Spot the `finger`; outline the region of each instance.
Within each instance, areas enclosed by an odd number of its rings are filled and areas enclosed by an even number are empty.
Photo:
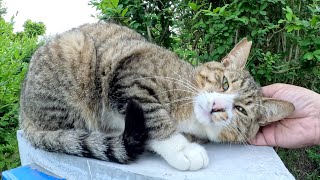
[[[264,136],[260,131],[253,139],[249,140],[249,143],[253,145],[261,146],[265,146],[268,145],[266,140]]]
[[[273,97],[274,94],[279,90],[282,85],[283,84],[273,84],[266,86],[262,87],[262,90],[263,96],[269,97]]]
[[[259,131],[253,141],[252,140],[253,145],[266,146],[264,145],[271,146],[277,146],[276,139],[275,141],[276,131],[276,125],[279,123],[277,122],[273,123],[272,123],[261,128],[261,131]]]

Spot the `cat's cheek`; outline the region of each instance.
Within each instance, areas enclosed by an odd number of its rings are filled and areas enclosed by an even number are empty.
[[[258,132],[260,127],[258,123],[251,126],[253,127],[249,130],[249,134],[247,138],[248,139],[253,139],[256,135]]]
[[[212,120],[216,123],[223,122],[227,121],[229,117],[228,116],[227,112],[216,112],[218,113],[213,113],[211,117]]]
[[[210,116],[210,114],[209,114],[203,111],[205,110],[201,109],[201,107],[197,106],[195,106],[194,109],[194,111],[197,121],[204,125],[210,125],[212,122]]]

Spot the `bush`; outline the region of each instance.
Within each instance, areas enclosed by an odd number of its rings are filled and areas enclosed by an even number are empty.
[[[41,35],[45,35],[44,34],[46,30],[46,26],[41,22],[34,22],[30,20],[28,20],[24,23],[23,28],[24,26],[24,34],[28,37],[36,37]]]
[[[20,87],[27,69],[29,60],[35,50],[38,46],[37,37],[29,37],[13,33],[13,24],[6,22],[1,18],[0,19],[0,68],[0,172],[18,166],[20,163],[16,137],[16,131],[18,127],[18,115]]]

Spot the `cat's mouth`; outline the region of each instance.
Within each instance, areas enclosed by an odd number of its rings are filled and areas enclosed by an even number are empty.
[[[210,114],[212,114],[218,112],[225,112],[225,109],[221,108],[222,109],[211,109]]]
[[[226,109],[222,108],[216,109],[212,109],[210,110],[199,105],[200,108],[202,112],[202,118],[206,118],[209,123],[212,124],[223,122],[226,122],[228,119],[228,112],[227,114]]]
[[[211,94],[206,94],[198,96],[196,98],[194,106],[194,112],[196,117],[201,124],[213,126],[220,125],[224,125],[224,124],[229,122],[229,118],[231,120],[232,116],[232,112],[230,109],[231,104],[232,106],[232,102],[230,99],[230,102],[226,100],[220,94],[216,93],[209,93]]]

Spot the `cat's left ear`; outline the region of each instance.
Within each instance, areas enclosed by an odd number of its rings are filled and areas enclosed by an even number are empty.
[[[287,101],[280,100],[271,98],[263,98],[262,101],[262,107],[266,108],[264,109],[265,111],[262,116],[261,119],[258,120],[258,122],[260,126],[264,126],[272,122],[278,121],[289,116],[293,112],[295,108],[293,104]]]
[[[222,63],[225,67],[235,69],[242,69],[245,67],[250,51],[252,45],[252,41],[248,41],[247,38],[244,38],[237,44],[235,46],[229,53],[229,54],[222,59]]]

